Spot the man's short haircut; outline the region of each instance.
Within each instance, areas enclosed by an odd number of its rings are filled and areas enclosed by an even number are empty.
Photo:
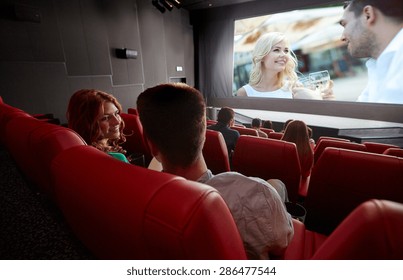
[[[364,7],[368,5],[375,7],[381,11],[385,16],[393,18],[399,22],[403,21],[403,0],[351,0],[344,2],[344,8],[349,10],[353,12],[357,18],[362,12]]]
[[[148,89],[139,95],[137,102],[137,108],[144,132],[145,136],[153,143],[157,146],[160,151],[169,162],[174,165],[183,167],[187,167],[195,161],[201,152],[204,143],[206,122],[205,119],[205,102],[201,93],[197,90],[183,83],[162,84]]]
[[[229,125],[231,120],[233,120],[235,117],[235,113],[233,109],[229,107],[222,107],[218,113],[217,117],[217,121],[220,123],[226,124]]]
[[[273,125],[271,120],[266,120],[262,122],[262,127],[266,128],[273,129]]]
[[[261,127],[262,122],[260,118],[255,118],[253,119],[252,120],[252,124],[251,122],[252,127]]]

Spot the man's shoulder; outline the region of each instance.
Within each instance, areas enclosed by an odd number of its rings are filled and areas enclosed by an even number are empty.
[[[255,177],[248,177],[236,172],[225,172],[216,175],[204,183],[216,189],[222,196],[227,203],[236,203],[236,204],[247,201],[248,205],[253,204],[252,208],[259,208],[263,205],[267,205],[267,201],[281,203],[281,199],[273,186],[263,179]]]
[[[218,128],[216,124],[212,124],[212,125],[207,126],[207,129],[213,130],[217,130]]]
[[[268,138],[268,134],[260,130],[257,130],[259,135],[259,137],[263,137]]]
[[[240,135],[238,131],[230,128],[230,127],[220,124],[216,124],[208,126],[207,125],[207,129],[219,131],[224,134],[229,135],[238,136]]]
[[[254,177],[249,177],[237,172],[229,171],[231,172],[226,172],[220,173],[216,175],[207,181],[206,184],[210,185],[214,187],[226,187],[235,188],[239,186],[244,189],[261,187],[259,188],[266,188],[270,186],[268,182],[260,178]]]
[[[240,136],[240,135],[239,131],[231,128],[228,128],[228,132],[234,135],[235,136]]]

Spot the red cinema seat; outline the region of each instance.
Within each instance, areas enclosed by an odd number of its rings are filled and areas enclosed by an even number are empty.
[[[12,119],[16,117],[24,116],[25,117],[31,117],[30,115],[22,110],[18,109],[3,102],[1,103],[0,104],[0,144],[4,145],[7,137],[6,134],[6,126],[8,122]]]
[[[85,141],[74,131],[68,128],[54,125],[47,125],[39,127],[32,132],[29,137],[29,148],[32,152],[33,161],[37,163],[32,169],[32,179],[41,191],[43,193],[54,199],[55,195],[54,192],[53,177],[51,173],[51,163],[56,156],[63,151],[76,146],[82,146],[86,145]]]
[[[289,260],[305,260],[310,259],[327,238],[327,236],[322,234],[311,231],[306,229],[304,224],[300,220],[292,219],[294,230],[294,235],[283,256],[284,259]]]
[[[121,162],[90,146],[77,146],[61,153],[52,161],[52,172],[55,178],[56,193],[58,204],[72,230],[85,246],[99,259],[147,259],[166,260],[170,259],[185,260],[247,259],[241,238],[231,214],[223,199],[215,189],[209,186],[166,173],[159,172]]]
[[[261,127],[260,130],[264,132],[268,135],[273,132],[275,132],[274,129],[265,128]]]
[[[307,230],[303,224],[297,220],[293,220],[294,228],[294,237],[292,241],[289,245],[284,255],[284,259],[292,260],[299,259],[343,260],[380,260],[403,259],[403,241],[400,239],[403,234],[403,204],[385,200],[377,200],[373,199],[362,203],[352,211],[328,237],[324,235]]]
[[[368,152],[382,154],[389,148],[399,148],[399,146],[395,145],[382,143],[370,142],[366,142],[362,143],[366,146]]]
[[[312,259],[353,260],[403,260],[403,242],[401,238],[403,235],[403,204],[384,200],[371,200],[361,204],[346,218],[326,240],[313,256]]]
[[[367,151],[366,145],[347,141],[343,141],[330,139],[324,139],[320,141],[319,141],[316,146],[314,150],[314,163],[316,163],[317,162],[319,158],[327,147],[332,147],[346,149],[360,151]]]
[[[279,179],[283,181],[287,188],[289,200],[293,202],[296,202],[298,198],[299,187],[301,178],[299,160],[295,144],[288,142],[279,140],[242,135],[241,135],[238,140],[232,160],[232,169],[247,176],[252,176],[261,178],[265,180],[272,179]]]
[[[403,158],[350,150],[335,148],[327,148],[313,168],[310,180],[308,192],[305,201],[304,205],[307,211],[305,222],[305,226],[310,230],[327,235],[331,233],[341,222],[344,218],[356,208],[362,202],[372,199],[376,199],[389,200],[403,203]]]
[[[231,129],[237,130],[240,134],[241,135],[245,135],[258,136],[258,132],[255,129],[243,127],[242,126],[238,126],[234,125],[236,126],[231,126]]]
[[[138,112],[136,108],[128,108],[128,114],[131,114],[138,115]]]
[[[336,137],[324,136],[320,136],[318,139],[317,144],[321,141],[326,139],[329,140],[339,141],[346,142],[352,142],[348,139]]]
[[[211,171],[214,174],[230,171],[230,167],[227,147],[224,138],[220,132],[206,129],[206,139],[203,148],[203,156],[206,162],[207,166]]]
[[[271,132],[268,134],[268,138],[274,139],[281,140],[284,134],[285,133],[279,132]]]
[[[400,157],[403,157],[403,149],[399,148],[387,148],[389,149],[385,150],[383,154],[388,155]]]
[[[125,123],[124,132],[126,136],[126,142],[122,145],[127,151],[127,156],[132,154],[137,155],[144,155],[144,163],[146,167],[151,162],[152,156],[151,152],[145,139],[143,133],[143,128],[138,115],[121,113],[121,116]]]
[[[215,120],[206,120],[206,122],[207,126],[216,124],[218,122]]]
[[[43,122],[34,117],[20,117],[14,118],[8,122],[6,131],[7,135],[6,147],[28,180],[36,185],[40,191],[48,195],[52,196],[52,181],[50,171],[50,164],[53,158],[59,153],[65,149],[78,145],[85,145],[84,140],[74,132],[67,128]]]
[[[30,179],[34,178],[35,176],[37,161],[33,156],[34,151],[30,148],[29,143],[29,137],[32,132],[39,127],[44,126],[49,126],[50,124],[41,121],[30,116],[25,115],[21,115],[10,119],[7,124],[5,130],[5,145],[10,154],[13,158],[23,173]]]

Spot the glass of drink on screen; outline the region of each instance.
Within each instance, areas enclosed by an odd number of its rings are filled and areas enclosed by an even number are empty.
[[[309,75],[309,79],[312,85],[314,85],[314,88],[318,89],[319,91],[323,91],[328,85],[330,80],[330,76],[328,71],[326,70],[322,71],[321,71],[310,73]]]
[[[309,78],[310,77],[308,77],[303,76],[298,79],[298,80],[301,85],[306,88],[310,88],[311,90],[312,86],[311,82]]]

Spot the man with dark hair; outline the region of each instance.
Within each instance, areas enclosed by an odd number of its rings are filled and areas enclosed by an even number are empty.
[[[230,209],[244,243],[245,249],[250,259],[267,259],[271,256],[280,256],[291,241],[293,234],[293,228],[290,216],[287,212],[282,199],[276,190],[274,184],[285,186],[278,180],[271,180],[267,182],[258,178],[247,177],[235,172],[226,172],[214,176],[207,168],[202,152],[205,139],[206,124],[205,105],[202,94],[197,90],[184,84],[164,84],[148,89],[139,95],[137,102],[137,107],[141,121],[143,125],[144,133],[154,157],[162,164],[163,171],[212,186],[218,190]]]
[[[368,71],[368,82],[367,86],[358,98],[358,101],[403,104],[403,33],[402,29],[403,25],[403,0],[353,0],[345,2],[345,11],[339,23],[345,28],[341,39],[348,44],[348,49],[352,56],[359,58],[370,58],[366,64]]]
[[[235,113],[233,109],[228,107],[222,107],[218,113],[217,118],[217,123],[213,125],[206,127],[211,130],[220,131],[223,136],[227,146],[228,152],[230,159],[233,153],[238,139],[240,135],[238,131],[230,128],[234,125]]]
[[[251,123],[251,127],[257,131],[259,137],[266,138],[268,138],[268,135],[264,132],[261,130],[260,129],[262,126],[262,120],[259,118],[254,118]]]

